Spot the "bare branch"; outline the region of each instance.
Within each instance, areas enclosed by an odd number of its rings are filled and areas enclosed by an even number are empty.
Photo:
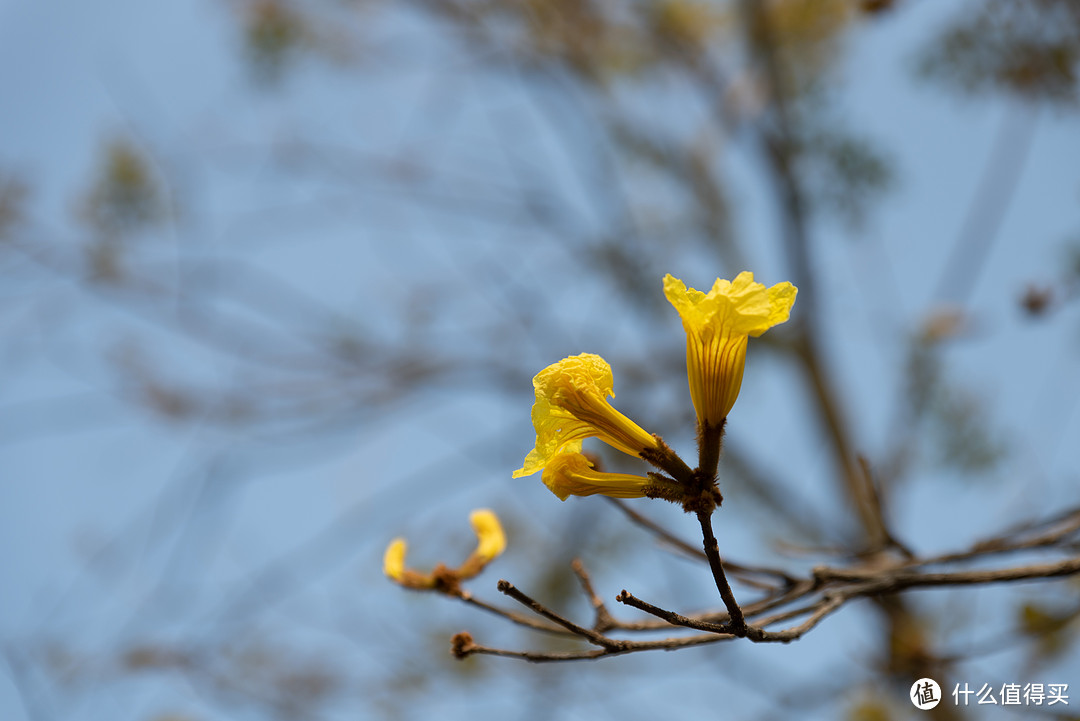
[[[714,633],[735,636],[730,625],[713,623],[689,618],[660,608],[637,598],[624,589],[615,599],[621,603],[637,608],[660,618],[672,625],[680,626]]]
[[[594,628],[597,632],[601,632],[619,626],[613,618],[602,600],[595,591],[583,563],[580,559],[574,559],[571,564],[571,568],[577,576],[584,592],[588,598],[595,611]]]
[[[465,592],[454,596],[462,601],[485,611],[504,618],[516,624],[540,631],[565,636],[574,635],[566,629],[548,624],[523,615],[511,612],[476,598],[470,592]]]
[[[455,653],[460,657],[475,654],[497,655],[535,662],[552,662],[582,660],[649,650],[669,650],[744,637],[755,643],[788,643],[799,639],[848,602],[857,599],[898,593],[911,589],[1027,581],[1070,576],[1080,573],[1080,555],[1056,562],[1035,564],[1010,568],[922,572],[919,568],[930,560],[903,560],[874,567],[859,566],[848,568],[816,567],[810,576],[747,606],[744,614],[757,621],[739,628],[730,622],[728,615],[713,613],[685,616],[646,602],[624,590],[617,597],[617,601],[655,616],[658,622],[629,625],[608,616],[603,628],[630,631],[645,631],[674,626],[701,631],[706,634],[644,642],[611,638],[583,627],[556,613],[518,590],[506,581],[500,581],[499,589],[543,617],[598,646],[599,650],[571,652],[532,652],[490,648],[455,640]],[[1016,551],[1036,539],[1043,540],[1050,534],[1067,535],[1075,528],[1075,512],[1060,515],[1044,524],[1025,525],[1021,532],[1050,525],[1050,530],[1030,538],[1016,539]],[[1006,550],[1006,542],[1002,540],[990,547],[952,556],[968,561]],[[576,561],[574,568],[595,608],[605,608],[595,593],[581,563]],[[805,616],[801,623],[782,630],[767,630],[770,626]],[[767,611],[791,606],[801,604],[760,618]],[[514,614],[499,613],[513,619]],[[544,624],[542,630],[554,630]]]
[[[535,613],[560,625],[577,635],[582,637],[594,644],[607,649],[616,649],[622,646],[623,642],[618,641],[608,638],[600,633],[583,627],[569,620],[536,601],[519,590],[508,581],[500,580],[497,586],[499,591],[528,607]]]

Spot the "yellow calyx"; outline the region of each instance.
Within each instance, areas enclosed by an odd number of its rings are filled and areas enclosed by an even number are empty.
[[[532,418],[536,434],[535,448],[528,454],[522,467],[513,473],[513,478],[530,475],[542,469],[562,450],[586,438],[595,437],[628,455],[639,456],[643,451],[658,448],[656,438],[611,406],[606,398],[614,396],[611,367],[601,356],[586,353],[566,358],[546,368],[536,375],[533,381],[536,397],[532,412]]]
[[[787,281],[768,288],[754,281],[752,272],[744,271],[732,281],[717,279],[708,294],[689,287],[669,274],[664,277],[664,294],[680,315],[687,337],[687,371],[691,396],[700,424],[716,427],[725,419],[738,397],[743,375],[748,337],[757,337],[773,326],[787,321],[798,289]]]

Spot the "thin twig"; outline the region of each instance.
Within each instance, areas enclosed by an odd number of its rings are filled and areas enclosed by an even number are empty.
[[[765,631],[760,641],[765,642],[773,642],[788,643],[800,638],[815,627],[827,616],[842,606],[849,599],[844,596],[826,596],[823,603],[808,619],[798,626],[783,631],[775,632]]]
[[[825,568],[815,568],[815,574],[818,578],[851,582],[862,582],[864,586],[856,588],[858,595],[889,593],[910,588],[961,585],[982,585],[994,583],[1041,579],[1073,575],[1080,572],[1080,557],[1072,557],[1056,563],[1036,564],[1014,568],[936,573],[918,573],[906,572],[896,573],[892,568],[878,573]]]
[[[697,620],[663,609],[637,598],[624,589],[615,599],[619,602],[654,615],[666,621],[670,624],[719,634],[734,636],[731,625],[719,624]]]
[[[485,601],[476,598],[468,591],[461,594],[452,596],[468,604],[495,615],[505,618],[513,623],[539,631],[565,636],[575,635],[564,628],[548,624],[530,617],[514,613],[498,607]]]
[[[718,544],[713,532],[710,513],[701,511],[697,514],[703,535],[703,544],[717,588],[729,614],[732,631],[735,635],[744,636],[747,630],[745,619],[727,581],[718,548]]]
[[[734,637],[712,634],[703,634],[694,636],[671,638],[654,641],[628,642],[616,649],[600,649],[576,652],[544,652],[516,651],[486,647],[472,644],[462,649],[458,656],[462,658],[474,654],[482,654],[516,658],[536,663],[588,660],[637,652],[656,650],[672,650],[709,644],[732,639]]]
[[[609,638],[600,633],[576,624],[541,604],[519,590],[506,580],[500,580],[497,585],[498,590],[530,608],[533,612],[558,624],[575,634],[584,638],[590,642],[606,649],[619,648],[624,643]]]
[[[577,576],[584,592],[588,598],[595,612],[593,629],[601,633],[618,625],[611,615],[603,601],[594,590],[592,583],[581,559],[574,559],[571,564],[571,568]]]
[[[480,646],[475,644],[466,648],[460,653],[459,657],[463,658],[469,655],[477,654],[498,656],[514,658],[536,663],[595,659],[610,654],[604,649],[586,651],[564,652],[543,652],[517,651]]]

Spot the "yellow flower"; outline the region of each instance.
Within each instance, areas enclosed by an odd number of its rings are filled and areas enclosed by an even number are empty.
[[[797,294],[797,288],[787,281],[768,288],[754,281],[752,272],[744,271],[732,281],[718,279],[707,294],[691,288],[669,274],[664,279],[664,293],[681,317],[687,337],[687,369],[691,396],[700,423],[716,427],[726,418],[738,396],[743,375],[748,336],[757,337],[770,328],[786,321]]]
[[[606,397],[614,397],[611,367],[602,357],[592,354],[581,354],[566,358],[542,370],[533,380],[536,398],[532,411],[532,419],[537,435],[535,447],[527,456],[522,467],[513,473],[514,478],[532,474],[544,468],[559,451],[571,444],[592,436],[630,455],[637,456],[644,450],[658,448],[657,439],[611,406]]]
[[[617,498],[639,498],[646,496],[646,487],[654,484],[652,478],[630,474],[600,472],[593,469],[593,464],[580,452],[581,442],[576,440],[550,459],[543,472],[542,479],[546,486],[564,502],[570,495],[585,496],[599,494]]]
[[[470,521],[478,539],[478,545],[475,554],[487,563],[502,553],[506,546],[506,540],[500,523],[496,515],[489,509],[477,509],[470,514]]]
[[[405,568],[404,561],[407,549],[407,544],[403,538],[396,538],[391,543],[386,550],[384,557],[384,573],[393,580],[400,581],[403,576]]]
[[[440,563],[428,574],[405,567],[406,543],[403,538],[393,539],[384,555],[384,571],[387,576],[401,585],[413,589],[437,589],[450,593],[459,593],[458,582],[475,577],[484,567],[505,550],[506,544],[505,534],[496,515],[488,509],[477,509],[470,514],[470,521],[477,536],[478,545],[462,565],[453,570]]]
[[[402,538],[396,538],[388,546],[384,555],[384,573],[390,578],[405,587],[417,589],[430,589],[436,587],[436,579],[433,573],[424,574],[405,567],[405,557],[407,549],[407,542]]]

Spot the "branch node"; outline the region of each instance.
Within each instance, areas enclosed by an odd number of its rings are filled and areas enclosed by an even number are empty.
[[[451,642],[451,652],[454,657],[459,660],[464,659],[473,653],[477,647],[473,640],[472,636],[467,632],[459,632],[452,637]]]

